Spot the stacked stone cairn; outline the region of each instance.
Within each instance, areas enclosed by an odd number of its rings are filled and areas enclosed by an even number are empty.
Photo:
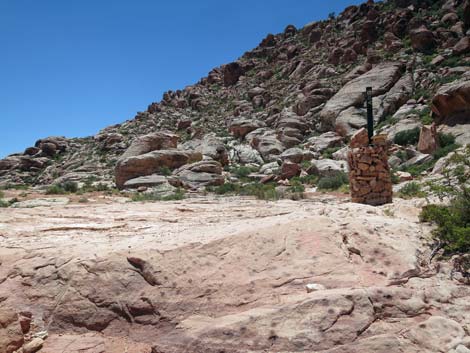
[[[361,129],[351,138],[350,149],[348,155],[350,187],[352,202],[366,204],[376,206],[392,202],[392,185],[390,169],[388,163],[388,153],[389,145],[386,136],[380,135],[373,137],[370,144],[366,129]]]

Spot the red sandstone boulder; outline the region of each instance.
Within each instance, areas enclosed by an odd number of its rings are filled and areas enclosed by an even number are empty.
[[[437,150],[438,146],[438,143],[436,127],[434,124],[430,126],[422,126],[421,128],[419,140],[417,148],[419,152],[427,154],[431,154]]]

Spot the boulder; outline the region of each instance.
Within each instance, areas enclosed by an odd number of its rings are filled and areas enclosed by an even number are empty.
[[[368,131],[364,128],[362,128],[356,132],[352,137],[350,143],[350,148],[356,148],[368,146],[369,142],[369,140]]]
[[[0,310],[0,353],[12,353],[22,347],[24,340],[23,333],[19,322],[17,313],[10,309],[1,307]]]
[[[244,71],[241,65],[237,62],[233,62],[224,66],[222,71],[223,77],[223,81],[225,86],[230,86],[235,84],[238,82],[239,78],[244,72]]]
[[[175,186],[183,186],[184,188],[196,190],[202,187],[222,185],[224,182],[224,178],[221,174],[222,172],[222,168],[221,164],[215,161],[207,160],[193,163],[184,166],[175,171],[173,175],[170,179],[170,183]]]
[[[244,117],[240,117],[233,120],[230,124],[228,129],[230,133],[237,137],[242,138],[252,131],[265,126],[265,124],[258,120]]]
[[[311,109],[318,106],[326,101],[328,98],[322,95],[312,95],[302,98],[297,102],[293,108],[294,111],[297,115],[302,116],[306,115],[309,111]]]
[[[287,160],[282,163],[281,168],[280,175],[280,179],[290,179],[296,176],[300,175],[301,169],[300,165],[296,163]]]
[[[274,130],[267,128],[261,128],[255,130],[251,132],[246,136],[246,140],[250,143],[250,145],[260,153],[264,161],[272,161],[285,150],[284,145],[277,138],[276,132]]]
[[[238,145],[233,147],[230,151],[229,156],[231,161],[235,163],[242,164],[251,164],[249,163],[258,164],[263,164],[264,162],[259,152],[250,146],[248,145]]]
[[[354,107],[350,107],[339,114],[336,120],[335,125],[335,132],[344,137],[349,137],[356,133],[357,130],[362,128],[367,125],[366,112],[364,109]]]
[[[435,152],[439,146],[438,145],[438,139],[437,134],[436,127],[434,124],[430,126],[422,126],[420,132],[419,140],[417,148],[418,151],[425,154],[431,154]]]
[[[328,177],[335,176],[341,173],[345,173],[348,171],[348,167],[347,162],[343,161],[339,161],[330,159],[324,159],[320,160],[311,160],[312,165],[308,168],[307,173],[311,175],[317,175],[323,177]]]
[[[295,163],[301,163],[304,158],[304,152],[302,149],[298,148],[290,148],[286,150],[280,155],[281,160],[284,161],[289,161]]]
[[[37,338],[33,338],[30,342],[26,343],[23,347],[23,353],[34,353],[38,351],[43,347],[44,341],[42,338],[36,337]]]
[[[223,165],[228,165],[228,152],[222,139],[212,134],[207,134],[201,139],[193,139],[186,142],[180,145],[180,149],[184,150],[195,151],[200,152],[204,156],[206,156],[219,162]]]
[[[418,28],[410,31],[410,35],[412,47],[416,50],[425,53],[429,53],[436,47],[437,43],[433,32],[428,29],[424,26]]]
[[[373,87],[373,96],[381,95],[389,91],[400,78],[403,67],[401,63],[385,63],[379,65],[358,77],[350,81],[341,88],[325,105],[320,114],[321,121],[323,129],[334,128],[337,116],[344,110],[353,106],[358,107],[362,106],[365,100],[364,93],[367,87]]]
[[[166,177],[162,175],[155,174],[151,174],[153,175],[149,175],[135,178],[128,180],[124,183],[124,188],[136,189],[140,187],[152,187],[163,184],[167,182],[167,177]]]
[[[163,168],[175,169],[192,162],[203,159],[200,152],[181,151],[181,150],[172,149],[170,150],[162,150],[154,151],[144,154],[121,159],[118,162],[115,169],[115,174],[116,184],[118,188],[123,188],[126,181],[137,177],[149,175],[159,172]]]
[[[43,150],[42,145],[46,143],[50,143],[54,145],[55,145],[55,150],[60,152],[64,152],[67,148],[68,146],[68,142],[66,138],[65,137],[51,136],[53,137],[49,137],[42,139],[36,141],[35,146]]]
[[[433,160],[433,156],[429,154],[425,154],[419,153],[401,165],[404,167],[410,167],[416,165],[421,165],[425,163],[429,162]]]
[[[431,108],[437,118],[436,123],[461,121],[466,123],[470,122],[470,80],[463,80],[454,82],[441,86],[433,98]]]
[[[148,135],[140,136],[133,140],[129,147],[119,159],[124,159],[132,156],[136,156],[140,155],[157,150],[163,149],[176,148],[179,137],[175,134],[171,132],[165,131],[159,131]]]
[[[470,52],[470,37],[468,36],[461,38],[454,46],[453,49],[452,48],[454,54],[459,55],[466,54]]]
[[[320,153],[329,148],[342,146],[341,145],[343,141],[343,138],[334,132],[327,132],[317,136],[315,136],[308,139],[306,145],[311,151]]]

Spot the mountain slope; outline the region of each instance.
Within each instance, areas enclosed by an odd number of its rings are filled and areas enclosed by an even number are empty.
[[[418,127],[431,121],[430,108],[434,95],[443,84],[451,82],[468,82],[470,40],[468,36],[470,4],[457,0],[441,1],[397,0],[376,4],[372,1],[348,8],[336,18],[309,24],[298,30],[290,24],[281,34],[267,36],[258,47],[244,54],[239,60],[214,69],[197,83],[181,90],[165,92],[160,102],[152,103],[145,112],[140,112],[131,120],[104,129],[95,136],[75,139],[47,138],[39,141],[23,153],[12,155],[0,161],[0,185],[62,183],[68,180],[102,182],[114,185],[114,169],[119,159],[136,138],[163,130],[174,131],[179,137],[179,148],[185,150],[219,149],[220,159],[209,153],[202,153],[226,165],[228,156],[231,164],[249,164],[259,168],[266,163],[279,160],[279,155],[289,148],[302,147],[300,160],[320,159],[325,148],[342,146],[357,129],[365,124],[362,93],[368,85],[374,88],[375,119],[392,138],[400,131]],[[461,144],[469,142],[467,113],[470,107],[468,89],[464,87],[457,111],[461,117],[447,116],[435,105],[433,114],[441,125],[440,130],[453,133]],[[335,136],[316,136],[334,130]]]

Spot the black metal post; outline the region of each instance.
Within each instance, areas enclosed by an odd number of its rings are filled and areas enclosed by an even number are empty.
[[[365,95],[366,95],[367,118],[367,128],[368,132],[369,142],[370,144],[372,142],[372,138],[374,134],[374,123],[373,116],[372,95],[372,87],[368,87],[367,86]]]

